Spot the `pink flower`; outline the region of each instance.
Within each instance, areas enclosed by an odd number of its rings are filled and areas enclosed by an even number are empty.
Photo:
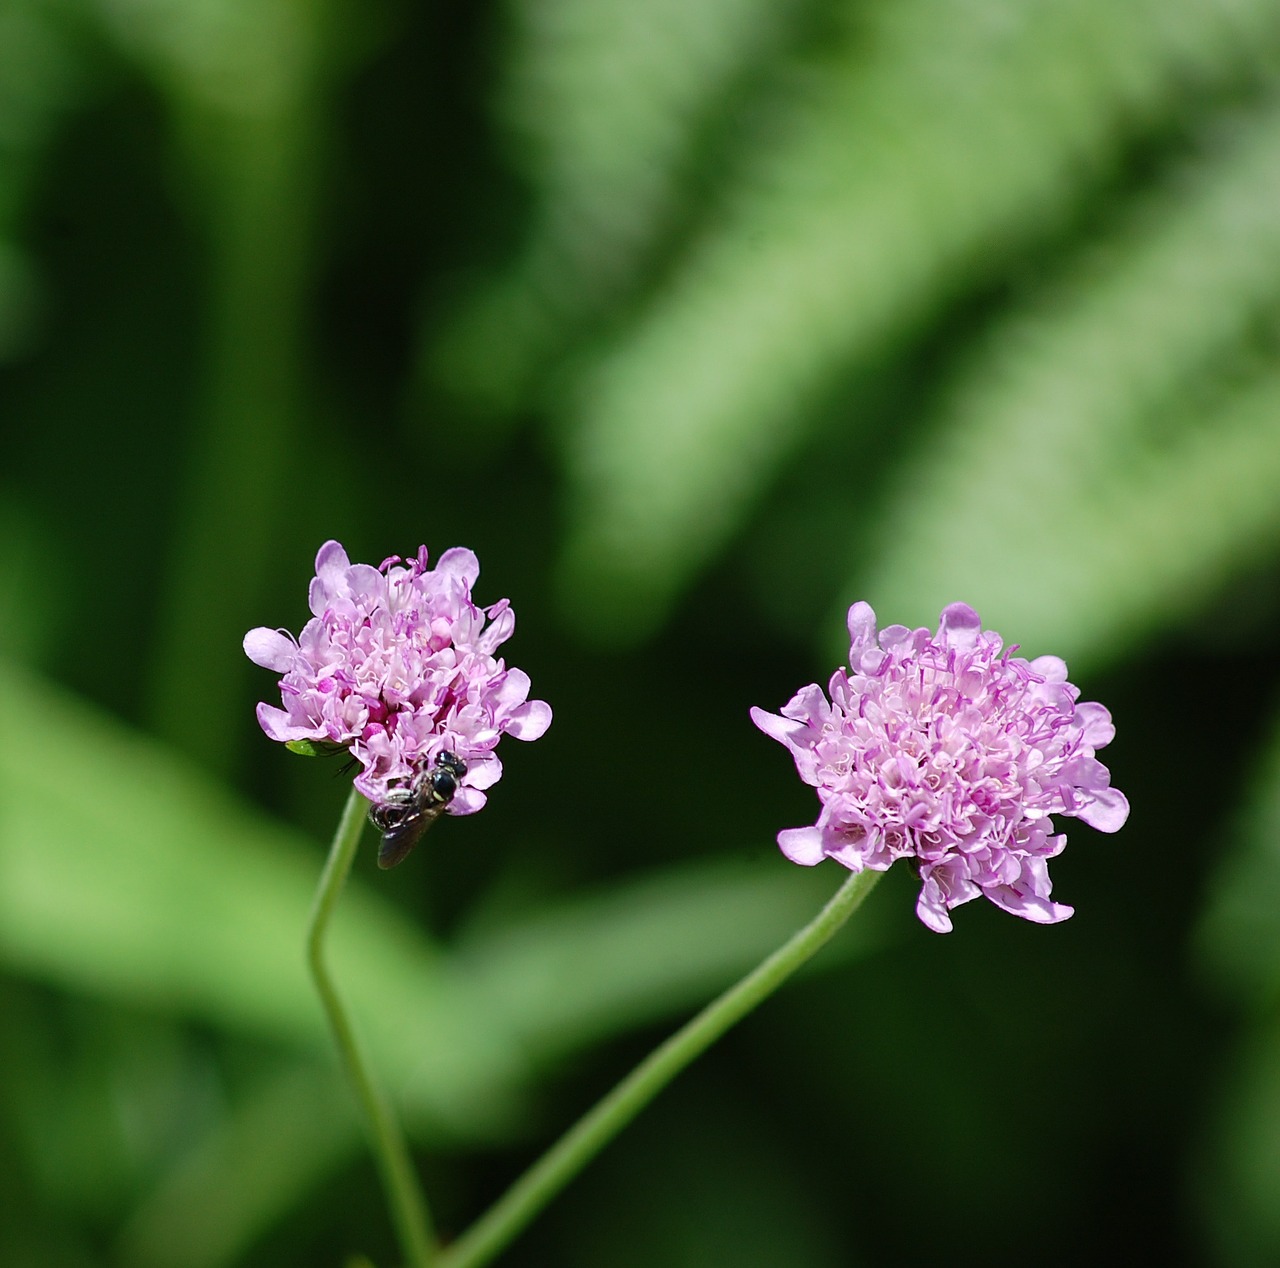
[[[1010,913],[1044,924],[1065,920],[1074,909],[1051,901],[1047,860],[1062,851],[1066,836],[1052,834],[1051,814],[1076,817],[1107,833],[1120,829],[1129,814],[1128,801],[1110,785],[1110,774],[1094,755],[1115,736],[1108,710],[1096,703],[1080,704],[1062,659],[1046,655],[1029,662],[1010,653],[967,604],[952,604],[942,612],[937,634],[892,625],[877,633],[874,611],[861,601],[848,610],[851,673],[840,668],[829,681],[829,700],[816,683],[800,690],[777,715],[752,708],[754,724],[790,749],[802,780],[816,788],[822,809],[814,826],[781,831],[779,847],[794,862],[812,866],[828,856],[853,871],[886,870],[897,859],[908,858],[922,883],[916,914],[934,932],[951,931],[950,909],[981,895]]]
[[[499,780],[503,768],[494,750],[502,734],[530,741],[544,734],[552,715],[547,703],[529,699],[529,676],[493,655],[514,630],[514,616],[506,599],[481,610],[470,597],[480,566],[470,549],[448,549],[430,570],[425,546],[413,560],[387,559],[378,567],[350,563],[343,546],[332,540],[320,548],[309,596],[311,618],[296,641],[289,633],[260,627],[245,635],[244,651],[255,663],[279,673],[283,708],[259,703],[256,717],[269,738],[283,742],[309,740],[346,747],[363,768],[354,784],[370,801],[385,803],[393,789],[406,788],[444,752],[455,753],[467,770],[447,810],[454,814],[470,814],[484,807],[487,789]]]

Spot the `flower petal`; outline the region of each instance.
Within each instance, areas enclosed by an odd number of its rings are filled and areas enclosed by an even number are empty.
[[[487,804],[487,797],[486,793],[474,787],[463,785],[458,790],[448,807],[448,813],[455,816],[464,816],[476,813]]]
[[[435,572],[442,576],[451,576],[463,582],[468,591],[472,588],[479,576],[480,568],[478,558],[470,549],[457,547],[445,551],[437,562]]]
[[[938,634],[939,642],[945,646],[960,649],[967,649],[975,646],[981,631],[981,621],[977,612],[965,603],[953,603],[944,609],[940,616]]]
[[[256,708],[256,717],[262,729],[271,739],[281,742],[304,739],[323,739],[328,738],[322,728],[300,725],[293,722],[289,714],[280,709],[261,702]]]
[[[809,729],[805,723],[770,713],[753,706],[750,710],[750,717],[754,724],[767,735],[783,743],[788,743],[794,738],[802,735]]]
[[[1100,704],[1093,702],[1084,702],[1076,706],[1075,722],[1081,729],[1083,743],[1095,749],[1105,748],[1115,737],[1115,728],[1108,710]]]
[[[851,650],[874,646],[876,641],[876,620],[874,611],[867,602],[857,601],[849,609],[847,615],[847,625],[851,643]]]
[[[546,702],[529,699],[530,678],[492,654],[514,629],[514,617],[505,598],[482,611],[471,598],[470,587],[480,573],[475,553],[459,547],[445,552],[433,570],[425,547],[403,561],[392,555],[378,568],[352,562],[339,542],[329,541],[320,548],[309,592],[310,617],[296,643],[283,632],[258,627],[244,637],[245,652],[254,662],[279,673],[283,709],[264,704],[257,710],[261,727],[274,740],[316,739],[346,746],[362,768],[354,781],[358,790],[378,804],[408,785],[446,749],[462,753],[473,767],[450,807],[452,813],[473,813],[486,803],[483,789],[501,778],[502,764],[490,753],[504,733],[529,741],[546,732],[552,713]]]
[[[805,828],[787,829],[779,833],[777,838],[779,846],[786,857],[792,861],[805,866],[814,866],[826,857],[823,847],[823,833],[815,826]]]
[[[292,666],[299,649],[293,639],[277,630],[259,627],[250,631],[244,636],[243,648],[249,659],[259,666],[281,673],[287,672]]]
[[[1038,676],[1048,683],[1058,683],[1067,681],[1068,670],[1066,663],[1060,657],[1049,655],[1044,655],[1029,662],[1031,670]]]
[[[343,578],[350,565],[346,551],[337,541],[331,540],[323,545],[317,554],[315,564],[315,577],[309,590],[309,605],[313,616],[321,616],[332,598],[341,592]]]
[[[876,632],[873,610],[863,602],[848,610],[851,672],[836,670],[826,692],[814,684],[804,687],[776,714],[752,708],[753,724],[790,750],[801,779],[815,787],[822,808],[814,829],[790,829],[778,838],[787,856],[807,866],[828,857],[853,870],[888,868],[898,858],[910,857],[922,880],[917,914],[932,930],[950,930],[952,909],[984,895],[1007,911],[1039,923],[1055,923],[1071,915],[1071,908],[1051,901],[1048,861],[1065,846],[1052,816],[1075,816],[1104,831],[1116,831],[1128,816],[1128,802],[1110,786],[1110,773],[1095,754],[1115,736],[1109,713],[1098,703],[1081,703],[1062,659],[1048,654],[1031,661],[1015,656],[967,604],[953,603],[942,611],[936,631],[891,624]]]
[[[1009,886],[994,886],[984,889],[984,895],[997,906],[1013,915],[1041,924],[1059,923],[1071,917],[1075,910],[1070,906],[1053,902],[1047,898]]]
[[[490,754],[486,759],[472,763],[468,763],[468,769],[465,778],[465,786],[477,790],[486,790],[498,782],[502,774],[502,764],[496,755]]]
[[[1116,789],[1108,787],[1090,794],[1076,812],[1076,816],[1097,830],[1110,833],[1119,830],[1127,820],[1130,809],[1127,798]]]
[[[514,738],[526,741],[538,739],[545,733],[552,720],[552,710],[546,702],[539,700],[532,700],[512,711],[507,717],[503,731]]]

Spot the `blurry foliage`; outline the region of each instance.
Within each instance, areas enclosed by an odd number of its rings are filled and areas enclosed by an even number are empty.
[[[1135,814],[1114,841],[1078,826],[1054,876],[1076,919],[1043,931],[971,905],[947,939],[916,926],[909,877],[893,877],[818,965],[681,1078],[503,1259],[513,1265],[983,1263],[1150,1261],[1259,1266],[1280,1261],[1280,1018],[1277,1013],[1280,763],[1275,721],[1280,510],[1280,8],[1273,0],[1077,0],[1037,7],[1006,0],[722,0],[630,6],[603,0],[356,6],[333,0],[8,0],[0,10],[0,704],[0,1263],[174,1268],[394,1261],[385,1213],[302,969],[301,924],[344,790],[334,763],[275,751],[252,720],[271,683],[239,650],[250,625],[300,626],[313,550],[334,535],[359,559],[466,543],[482,557],[481,602],[509,595],[521,619],[511,653],[557,713],[547,739],[516,755],[483,817],[445,824],[406,868],[383,876],[365,859],[339,913],[334,962],[406,1118],[443,1227],[455,1230],[663,1032],[806,917],[839,879],[782,865],[772,835],[811,816],[811,799],[745,721],[836,664],[847,603],[865,597],[886,621],[924,623],[961,598],[1030,655],[1056,651],[1120,726],[1108,761]]]
[[[1221,997],[1251,1020],[1228,1056],[1228,1074],[1219,1093],[1218,1112],[1199,1160],[1200,1200],[1223,1262],[1263,1265],[1280,1245],[1280,1217],[1275,1200],[1276,1177],[1280,1174],[1280,926],[1276,914],[1280,909],[1280,734],[1272,734],[1252,775],[1252,787],[1234,824],[1241,841],[1220,870],[1198,933],[1205,973]]]

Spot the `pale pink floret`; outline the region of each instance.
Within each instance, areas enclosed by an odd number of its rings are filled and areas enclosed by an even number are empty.
[[[1030,662],[1005,650],[998,634],[984,630],[974,609],[955,603],[942,612],[937,634],[893,625],[877,632],[875,614],[866,603],[857,603],[848,611],[851,671],[837,670],[825,694],[817,684],[802,688],[778,715],[752,708],[755,725],[790,749],[802,780],[816,788],[822,809],[814,826],[780,832],[779,845],[790,860],[809,866],[831,857],[853,871],[885,870],[899,858],[909,858],[922,883],[916,914],[935,932],[951,931],[950,909],[981,895],[1018,917],[1049,924],[1069,918],[1073,908],[1052,902],[1047,860],[1062,850],[1066,836],[1053,834],[1052,813],[1079,818],[1100,830],[1113,833],[1123,825],[1130,809],[1124,795],[1109,786],[1109,773],[1094,754],[1115,736],[1109,714],[1099,703],[1080,703],[1062,659],[1047,655]]]
[[[443,751],[453,751],[467,764],[467,772],[448,812],[461,815],[479,810],[503,770],[494,750],[503,733],[529,741],[541,736],[551,721],[549,705],[529,698],[530,678],[493,655],[514,630],[514,616],[505,598],[483,610],[472,602],[471,589],[479,575],[479,563],[470,549],[447,550],[431,569],[425,546],[412,560],[387,559],[378,567],[350,563],[343,546],[332,540],[320,548],[309,592],[310,619],[296,640],[285,632],[258,627],[245,635],[244,650],[253,662],[279,673],[283,709],[262,702],[257,709],[258,722],[271,739],[325,741],[348,748],[363,768],[354,783],[367,798],[382,803],[393,788],[406,786]]]

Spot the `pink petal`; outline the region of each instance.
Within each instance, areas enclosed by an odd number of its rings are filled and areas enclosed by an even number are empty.
[[[385,603],[387,599],[387,583],[385,575],[376,568],[365,564],[356,564],[347,569],[343,583],[344,594],[363,606],[372,607]]]
[[[1030,669],[1047,683],[1060,683],[1066,681],[1068,672],[1067,665],[1061,658],[1051,655],[1043,655],[1029,662]]]
[[[483,653],[493,655],[498,647],[512,636],[515,626],[515,616],[507,599],[503,599],[486,610],[490,621],[476,641],[476,649]]]
[[[867,856],[868,841],[865,839],[858,845],[847,843],[834,848],[828,843],[826,850],[827,856],[854,872],[859,872],[869,867],[872,870],[887,870],[887,865],[878,867],[869,862]]]
[[[976,646],[981,629],[981,621],[977,611],[963,603],[953,603],[943,610],[940,617],[938,633],[939,641],[945,645],[960,650],[965,650]]]
[[[940,886],[930,878],[923,885],[918,897],[916,908],[917,917],[931,930],[936,933],[949,933],[954,929],[949,915],[946,900]]]
[[[544,734],[552,721],[552,710],[546,702],[535,700],[528,702],[512,712],[507,718],[504,728],[504,733],[525,741],[535,740]]]
[[[777,841],[784,855],[792,861],[805,866],[812,866],[822,861],[825,856],[823,845],[823,833],[815,826],[784,830],[778,834]]]
[[[277,630],[259,627],[248,632],[243,638],[243,648],[249,659],[259,666],[281,673],[289,672],[299,649],[293,639]]]
[[[495,755],[491,755],[485,759],[468,765],[468,770],[465,779],[465,786],[471,788],[479,790],[485,790],[491,787],[499,781],[503,772],[502,762]]]
[[[804,734],[809,729],[805,723],[781,717],[753,706],[750,710],[750,716],[754,724],[767,735],[783,743],[788,743],[794,738]]]
[[[1031,893],[1025,893],[1016,888],[1008,886],[992,886],[984,891],[985,895],[992,903],[1011,914],[1036,923],[1047,924],[1059,923],[1074,915],[1074,907],[1053,902],[1047,898]]]
[[[327,738],[323,728],[298,725],[292,722],[289,714],[278,708],[261,702],[257,707],[256,714],[259,724],[268,737],[279,742],[301,739],[323,739]]]
[[[1126,822],[1130,810],[1129,803],[1123,793],[1113,788],[1105,788],[1089,794],[1076,811],[1074,815],[1098,830],[1109,833],[1117,831]]]
[[[1075,713],[1075,722],[1081,729],[1081,737],[1084,743],[1096,750],[1104,747],[1114,739],[1115,728],[1108,710],[1103,706],[1095,702],[1086,702],[1077,705]]]
[[[531,684],[529,677],[524,671],[514,667],[506,671],[497,689],[491,697],[495,711],[504,711],[518,707],[527,699]]]
[[[876,620],[874,611],[867,602],[857,601],[849,608],[847,616],[847,625],[851,643],[851,649],[876,645]]]
[[[454,547],[444,552],[436,563],[435,574],[454,577],[462,581],[468,590],[472,588],[479,575],[480,568],[478,558],[469,548]]]
[[[487,802],[487,797],[485,793],[476,788],[463,785],[458,790],[448,807],[448,813],[455,816],[463,816],[475,813],[483,808]]]
[[[808,727],[819,725],[831,716],[832,709],[818,684],[809,684],[798,691],[783,707],[781,711],[784,717],[803,722]]]
[[[313,615],[321,617],[330,599],[341,592],[342,580],[350,564],[346,551],[338,541],[330,540],[321,547],[316,556],[315,567],[316,574],[309,589],[309,606]]]

